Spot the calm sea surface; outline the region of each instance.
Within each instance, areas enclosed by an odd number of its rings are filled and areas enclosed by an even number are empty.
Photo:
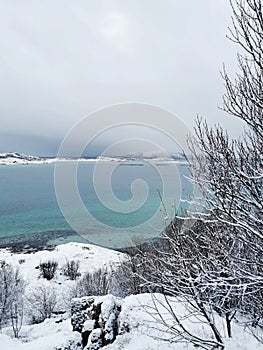
[[[101,203],[94,188],[93,179],[93,172],[96,162],[84,162],[79,164],[77,178],[79,192],[82,200],[88,210],[98,223],[97,226],[93,221],[87,229],[92,235],[99,235],[103,238],[104,233],[100,223],[111,228],[112,232],[117,229],[123,229],[127,233],[130,227],[132,232],[138,230],[138,234],[145,234],[150,236],[156,230],[162,230],[164,226],[164,212],[159,209],[164,206],[161,202],[160,193],[163,198],[168,216],[174,215],[173,201],[178,202],[178,192],[184,200],[192,191],[191,186],[185,178],[185,175],[189,175],[187,166],[176,165],[178,173],[176,177],[171,170],[174,165],[163,163],[157,164],[153,167],[149,163],[136,161],[123,164],[116,164],[113,174],[107,174],[107,168],[105,164],[105,171],[97,181],[98,185],[109,181],[113,192],[118,200],[125,202],[132,198],[131,183],[140,177],[148,186],[148,195],[143,205],[137,210],[126,213],[119,213],[110,208],[110,203]],[[16,245],[41,246],[52,245],[69,241],[85,241],[69,225],[61,212],[57,202],[54,185],[54,164],[42,164],[38,165],[30,165],[0,166],[0,246]],[[155,222],[143,229],[146,232],[140,232],[139,225],[152,217],[157,212]],[[169,195],[163,197],[164,186],[169,189]],[[72,213],[76,212],[77,218],[77,209],[72,207]],[[109,196],[109,201],[113,197]]]

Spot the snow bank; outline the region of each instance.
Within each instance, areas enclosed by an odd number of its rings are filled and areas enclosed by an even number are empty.
[[[55,323],[55,319],[49,319],[40,324],[29,326],[24,326],[21,331],[19,340],[11,339],[8,335],[4,334],[0,334],[0,339],[1,349],[6,350],[49,350],[62,349],[71,346],[72,350],[81,350],[81,338],[79,332],[73,332],[70,324],[70,320],[67,320],[60,323]]]

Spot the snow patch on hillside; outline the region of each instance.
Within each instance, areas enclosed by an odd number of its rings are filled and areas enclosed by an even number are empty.
[[[39,269],[37,269],[40,263],[50,260],[54,260],[58,263],[59,267],[63,266],[67,260],[74,260],[79,262],[79,272],[84,273],[88,271],[92,272],[100,268],[109,266],[112,264],[118,264],[123,259],[124,255],[122,253],[97,246],[89,244],[71,242],[66,244],[58,245],[54,250],[50,251],[42,250],[44,251],[38,251],[30,254],[22,253],[17,254],[12,252],[7,249],[0,249],[0,260],[4,260],[8,263],[14,266],[18,266],[22,274],[28,285],[33,286],[39,284]],[[63,274],[57,273],[54,279],[48,282],[55,284],[55,285],[67,282],[67,278]]]

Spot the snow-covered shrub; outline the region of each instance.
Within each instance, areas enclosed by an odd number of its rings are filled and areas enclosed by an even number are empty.
[[[38,285],[35,289],[31,290],[27,296],[27,301],[32,318],[32,323],[38,323],[42,322],[46,319],[51,317],[53,312],[54,312],[57,304],[57,298],[55,289],[51,286],[43,283],[43,284]]]
[[[77,286],[75,281],[70,281],[69,285],[65,283],[63,286],[63,289],[61,293],[62,300],[64,305],[67,310],[70,310],[71,306],[72,299],[78,297]]]
[[[101,268],[93,272],[86,272],[82,278],[78,281],[77,286],[78,297],[89,295],[105,295],[108,293],[109,283],[109,271],[105,268]]]
[[[22,327],[24,314],[24,296],[23,294],[24,290],[17,293],[17,294],[13,302],[11,303],[10,312],[11,323],[13,331],[14,337],[17,338],[19,337],[19,333]]]
[[[109,292],[119,297],[125,297],[129,295],[136,294],[143,292],[145,292],[142,287],[142,278],[139,276],[142,276],[144,272],[140,267],[141,266],[140,261],[138,256],[129,256],[122,262],[121,262],[117,268],[111,272],[109,283]]]
[[[71,311],[72,313],[71,322],[74,330],[82,333],[82,343],[86,350],[93,350],[98,349],[102,346],[112,343],[115,339],[118,333],[118,318],[121,308],[120,301],[111,295],[100,297],[88,297],[76,298],[72,300],[72,307]]]
[[[77,277],[80,276],[79,267],[79,261],[71,260],[70,262],[68,259],[62,269],[64,275],[70,278],[70,280],[76,280]]]
[[[6,261],[1,261],[0,264],[0,328],[11,319],[13,322],[14,335],[17,337],[22,323],[22,314],[23,303],[24,285],[24,281],[20,273],[19,269],[15,268],[11,265],[5,262]]]
[[[57,262],[53,260],[49,260],[49,261],[41,263],[40,264],[39,266],[40,270],[41,276],[46,279],[49,280],[53,279],[54,276],[56,272],[58,267],[58,263]]]

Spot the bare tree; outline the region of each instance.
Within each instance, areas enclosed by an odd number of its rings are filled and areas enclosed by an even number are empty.
[[[24,282],[18,268],[14,268],[9,264],[2,260],[0,263],[0,329],[2,328],[3,324],[9,321],[12,316],[12,311],[16,302],[19,302],[22,298],[24,291]],[[22,307],[22,303],[21,305],[18,307]]]
[[[43,262],[41,262],[39,266],[40,270],[41,276],[46,279],[49,280],[53,279],[57,270],[58,266],[58,262],[50,260],[49,261]]]
[[[15,338],[17,338],[19,337],[19,333],[22,327],[24,314],[24,296],[19,297],[14,300],[11,306],[11,310],[10,311],[11,315],[11,319],[12,327]]]
[[[28,294],[26,297],[29,308],[31,310],[32,318],[34,323],[38,323],[42,322],[46,319],[51,317],[53,312],[54,312],[57,305],[57,297],[55,289],[50,284],[42,283],[32,290],[28,292]]]
[[[233,14],[233,27],[230,31],[232,40],[242,47],[243,53],[238,55],[240,72],[232,82],[225,69],[223,73],[226,89],[224,100],[224,110],[231,115],[240,118],[248,126],[243,136],[237,140],[232,140],[220,125],[210,129],[206,122],[198,118],[196,126],[196,137],[190,140],[190,148],[193,154],[193,180],[202,194],[201,198],[195,198],[197,210],[187,218],[171,222],[161,244],[153,245],[151,251],[143,254],[141,263],[150,270],[150,275],[144,274],[139,276],[151,287],[161,288],[164,295],[176,297],[186,301],[191,307],[191,312],[182,319],[178,318],[167,300],[166,305],[174,321],[175,328],[163,318],[163,323],[167,325],[167,329],[177,337],[192,341],[199,346],[213,347],[215,344],[223,349],[223,336],[217,326],[216,313],[225,318],[228,337],[232,336],[231,323],[237,313],[242,312],[251,318],[251,325],[262,325],[263,255],[263,148],[263,51],[263,24],[261,0],[236,0],[231,3]],[[213,336],[213,345],[189,331],[185,325],[185,319],[194,314],[209,326]],[[158,305],[155,306],[158,314]]]
[[[236,0],[235,3],[231,3],[233,11],[233,25],[234,29],[230,29],[231,39],[243,48],[245,54],[239,54],[238,59],[240,71],[235,80],[231,81],[225,69],[223,73],[226,89],[226,93],[224,97],[224,109],[228,114],[239,118],[245,122],[248,128],[242,138],[238,140],[231,140],[222,127],[209,128],[207,124],[198,119],[196,129],[196,139],[191,141],[191,146],[194,156],[195,182],[199,187],[206,201],[206,208],[208,212],[212,210],[218,221],[237,227],[245,231],[249,238],[262,240],[263,216],[262,185],[263,175],[263,54],[263,25],[262,4],[261,0]]]
[[[105,295],[108,293],[109,283],[109,272],[107,268],[98,268],[100,269],[93,271],[95,272],[86,272],[83,276],[82,278],[77,281],[77,295],[79,296],[100,295]]]
[[[79,271],[79,265],[80,267],[79,261],[71,260],[72,261],[67,260],[65,264],[62,268],[63,274],[68,277],[69,277],[70,280],[74,280],[81,275]]]
[[[192,226],[186,227],[184,224],[184,219],[177,218],[167,229],[160,241],[152,245],[151,250],[140,254],[141,258],[141,265],[145,267],[147,272],[139,275],[144,287],[148,286],[148,290],[154,292],[158,291],[165,295],[166,303],[169,297],[173,297],[178,298],[188,306],[189,311],[181,320],[176,316],[173,309],[168,302],[165,307],[173,320],[173,327],[165,318],[161,321],[174,336],[174,341],[178,341],[178,338],[188,341],[190,337],[193,343],[208,349],[217,346],[223,348],[223,336],[220,332],[215,320],[215,305],[219,305],[223,298],[226,298],[227,292],[223,287],[224,281],[224,266],[220,262],[219,254],[214,254],[213,258],[209,254],[211,243],[216,244],[217,243],[214,239],[212,226],[206,235],[205,228],[205,224],[193,221]],[[211,331],[211,336],[209,340],[196,335],[186,326],[187,320],[195,318],[195,322],[206,323]],[[156,302],[156,312],[160,316],[161,312],[158,310],[159,302]],[[162,307],[166,304],[163,302]]]
[[[220,125],[210,128],[206,122],[198,118],[196,125],[196,138],[190,140],[190,145],[193,155],[194,180],[202,194],[202,199],[198,201],[201,209],[192,216],[207,223],[213,223],[218,226],[218,232],[224,227],[225,236],[221,238],[230,241],[229,250],[225,249],[227,260],[226,279],[224,289],[233,292],[238,284],[239,294],[238,298],[239,310],[242,310],[251,317],[251,325],[263,325],[262,312],[263,268],[263,23],[262,0],[236,0],[231,2],[233,14],[233,25],[230,31],[230,39],[243,49],[238,57],[239,72],[234,80],[231,80],[225,68],[222,75],[224,79],[226,90],[223,100],[223,109],[230,115],[241,119],[246,125],[245,133],[237,140],[231,140],[226,131]],[[221,305],[221,309],[229,309],[229,305],[236,301],[231,292]]]
[[[189,341],[205,349],[224,348],[224,336],[218,326],[218,315],[224,318],[228,337],[232,336],[232,322],[238,313],[243,312],[251,318],[251,325],[262,325],[263,285],[263,185],[263,85],[262,81],[263,63],[263,24],[261,0],[236,0],[231,3],[233,14],[233,27],[230,31],[232,40],[241,46],[244,54],[238,54],[240,72],[232,82],[224,68],[223,76],[226,87],[226,93],[224,97],[224,111],[243,120],[247,126],[245,133],[239,140],[231,140],[221,126],[209,128],[207,124],[198,117],[196,127],[196,137],[190,141],[190,148],[193,154],[193,179],[202,194],[201,198],[195,198],[197,210],[185,218],[177,218],[172,221],[161,239],[144,252],[138,252],[135,266],[130,265],[131,281],[139,280],[139,289],[152,292],[161,291],[165,298],[161,306],[158,297],[152,312],[174,337],[174,341],[182,340]],[[193,319],[206,324],[211,329],[211,335],[208,339],[194,333],[188,328],[186,320]],[[189,311],[181,319],[175,314],[170,297],[186,304]],[[160,306],[170,313],[169,320],[161,315]]]

